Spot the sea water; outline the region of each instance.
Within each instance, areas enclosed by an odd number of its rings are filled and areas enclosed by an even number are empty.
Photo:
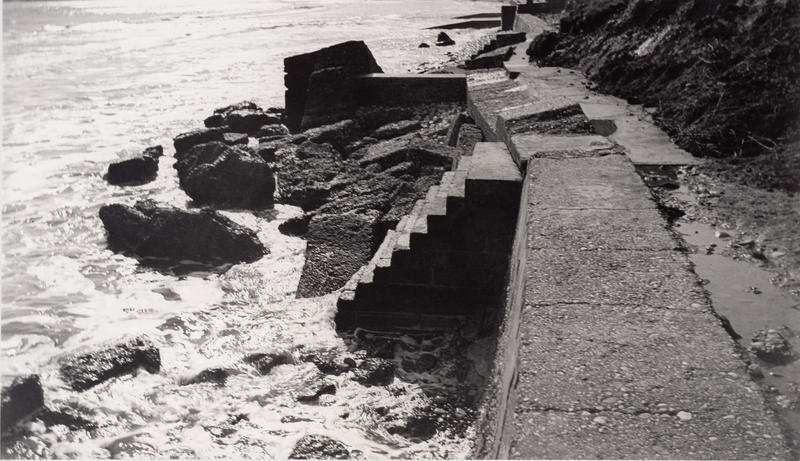
[[[101,205],[148,198],[183,208],[189,199],[178,187],[173,165],[171,137],[197,127],[214,108],[249,98],[263,107],[283,105],[283,57],[353,39],[366,40],[383,70],[401,72],[448,60],[452,48],[418,48],[420,42],[434,43],[437,31],[424,28],[451,21],[454,16],[497,11],[497,3],[444,0],[212,0],[95,0],[91,1],[3,2],[2,331],[0,357],[4,385],[18,374],[39,373],[50,407],[70,407],[98,424],[95,431],[31,424],[29,435],[12,455],[31,457],[287,457],[302,434],[328,434],[365,457],[465,457],[468,442],[457,437],[437,436],[427,441],[409,440],[390,434],[374,423],[374,407],[399,408],[424,395],[420,381],[435,387],[452,374],[446,369],[427,377],[398,375],[403,395],[333,377],[339,389],[315,405],[300,404],[294,399],[320,379],[315,366],[308,363],[278,367],[264,377],[240,360],[249,352],[348,349],[333,328],[336,294],[311,299],[295,299],[295,291],[304,259],[305,241],[278,233],[277,225],[301,211],[283,204],[262,212],[224,211],[230,218],[255,230],[271,252],[255,263],[237,265],[224,273],[196,272],[178,276],[140,267],[135,259],[110,252],[97,211]],[[84,392],[71,391],[60,378],[57,365],[63,356],[138,335],[147,335],[161,350],[162,372],[152,375],[144,372],[115,379]],[[156,144],[165,146],[157,180],[141,187],[109,186],[102,178],[108,164]],[[208,384],[181,386],[181,381],[214,366],[234,370],[225,387]],[[457,42],[473,40],[485,31],[451,31]],[[457,365],[441,360],[439,368]]]

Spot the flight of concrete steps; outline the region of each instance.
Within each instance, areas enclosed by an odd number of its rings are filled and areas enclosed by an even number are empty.
[[[402,219],[395,230],[390,230],[370,262],[352,277],[343,290],[337,305],[336,325],[338,330],[351,330],[357,327],[375,330],[446,330],[469,324],[477,326],[490,325],[500,306],[505,286],[504,282],[518,206],[522,178],[505,145],[498,143],[477,143],[472,156],[461,157],[455,170],[444,174],[439,185],[430,188],[425,198],[418,201],[410,214]]]

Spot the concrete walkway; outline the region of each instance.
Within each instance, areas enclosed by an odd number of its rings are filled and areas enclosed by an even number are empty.
[[[486,399],[485,414],[475,456],[532,459],[636,458],[650,459],[791,459],[781,430],[737,352],[735,342],[726,333],[676,236],[670,230],[634,166],[687,164],[698,162],[648,121],[646,115],[612,97],[593,94],[580,74],[566,69],[538,68],[512,57],[505,69],[469,74],[468,100],[473,115],[488,137],[505,142],[525,176],[517,234],[511,261],[512,271],[493,375]],[[548,126],[548,133],[520,130],[519,126]],[[558,113],[571,114],[562,124],[550,122]],[[578,104],[585,118],[565,110]]]
[[[521,324],[517,393],[510,458],[552,458],[789,459],[778,426],[766,408],[758,387],[749,377],[732,341],[716,318],[689,263],[650,198],[648,190],[624,155],[557,159],[536,158],[529,161],[528,230],[525,295]]]

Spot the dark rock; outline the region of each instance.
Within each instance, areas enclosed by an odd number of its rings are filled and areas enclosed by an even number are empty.
[[[473,124],[475,123],[471,116],[461,111],[456,117],[451,124],[447,132],[447,145],[454,147],[457,145],[458,136],[460,131],[461,126],[466,123]]]
[[[376,233],[381,213],[375,210],[360,210],[339,214],[318,214],[311,219],[307,236],[306,258],[297,291],[297,297],[308,297],[319,296],[333,291],[343,286],[358,269],[369,261],[376,239]]]
[[[307,354],[300,359],[306,362],[311,362],[317,367],[320,372],[330,375],[339,375],[351,369],[355,365],[348,362],[347,358],[339,363],[335,354]]]
[[[142,152],[141,156],[115,163],[109,165],[108,172],[106,176],[107,181],[112,184],[143,184],[155,179],[158,169],[158,158],[163,155],[163,149],[161,145],[148,147]]]
[[[530,56],[532,61],[538,61],[550,54],[554,51],[559,41],[559,33],[552,31],[545,31],[535,37],[532,41],[526,53]]]
[[[251,101],[243,101],[233,104],[220,108],[214,109],[214,114],[222,115],[224,117],[235,111],[242,110],[246,110],[261,111],[261,109],[258,105]]]
[[[320,396],[326,394],[335,395],[336,391],[336,386],[330,383],[326,383],[316,387],[315,391],[309,394],[302,394],[297,396],[296,400],[300,402],[309,402],[318,400]]]
[[[283,118],[285,114],[285,109],[282,107],[268,107],[266,110],[267,113],[274,115],[278,117]]]
[[[398,346],[398,341],[395,339],[369,333],[363,330],[356,332],[356,336],[359,346],[366,350],[367,356],[376,358],[389,360],[394,358],[396,350]]]
[[[370,137],[365,137],[363,138],[352,142],[345,147],[342,153],[344,157],[349,158],[356,159],[361,158],[357,155],[352,155],[356,152],[363,149],[365,147],[377,143],[378,141],[377,139]]]
[[[410,134],[401,137],[377,143],[368,147],[365,154],[359,161],[359,165],[365,167],[372,163],[377,163],[384,169],[389,168],[403,162],[408,161],[408,148],[412,141],[420,139],[417,134]]]
[[[447,170],[451,169],[460,156],[461,152],[448,146],[427,140],[416,140],[409,145],[408,150],[408,160],[420,166],[434,166],[443,167]]]
[[[182,154],[192,147],[197,145],[214,141],[224,141],[224,131],[220,128],[206,128],[180,134],[173,139],[176,153],[176,158],[181,158]]]
[[[76,391],[86,390],[112,378],[133,372],[139,368],[143,368],[150,373],[156,373],[160,371],[161,362],[159,350],[152,342],[145,338],[139,337],[113,346],[87,353],[70,356],[62,360],[60,370],[62,378]]]
[[[278,226],[279,231],[285,235],[294,236],[303,236],[307,233],[310,220],[312,216],[307,213],[302,215],[290,218],[285,221]]]
[[[483,132],[476,125],[468,124],[462,124],[459,132],[456,146],[466,155],[470,155],[474,149],[475,145],[483,140]]]
[[[276,161],[276,153],[279,147],[285,144],[281,142],[269,141],[267,142],[259,142],[259,143],[255,151],[256,155],[260,156],[265,162],[271,163]]]
[[[10,385],[2,388],[2,406],[0,410],[0,432],[4,433],[10,428],[31,414],[42,408],[44,404],[43,391],[39,376],[36,374],[16,377]]]
[[[418,165],[429,165],[444,166],[450,168],[460,155],[459,151],[451,147],[433,142],[422,138],[415,134],[409,134],[392,140],[384,141],[368,147],[365,156],[359,160],[359,165],[365,167],[372,163],[378,163],[384,169],[407,161],[411,161]]]
[[[433,354],[427,353],[422,353],[416,361],[407,360],[403,360],[402,366],[406,371],[413,372],[422,373],[430,371],[436,367],[438,363],[438,359]]]
[[[144,149],[142,153],[143,156],[154,158],[160,158],[163,154],[163,147],[160,145],[154,145],[156,146],[151,146]]]
[[[126,205],[116,204],[101,207],[99,215],[108,233],[108,242],[112,250],[129,252],[142,257],[166,258],[172,261],[192,260],[211,264],[251,262],[259,258],[268,251],[259,240],[256,233],[211,210],[191,211],[182,210],[172,207],[158,207],[153,201],[139,201],[132,207]]]
[[[397,225],[402,218],[410,213],[417,199],[424,197],[424,192],[417,195],[410,195],[396,198],[392,203],[392,208],[381,217],[380,223],[379,227],[382,235],[386,233],[389,229],[396,229]]]
[[[464,68],[472,70],[477,69],[502,68],[504,66],[504,62],[511,58],[514,52],[515,47],[505,47],[477,55],[465,61]]]
[[[440,32],[437,37],[437,38],[436,46],[450,46],[455,45],[455,41],[447,34],[444,32]]]
[[[344,120],[333,124],[322,126],[308,130],[304,133],[310,141],[319,144],[330,144],[339,151],[344,151],[346,146],[358,136],[358,127],[354,121],[350,120]]]
[[[750,350],[763,360],[773,363],[785,363],[792,360],[792,352],[790,344],[779,331],[772,329],[760,330],[753,335]]]
[[[429,48],[430,46],[429,44],[425,43],[420,43],[419,48]]]
[[[419,166],[412,162],[403,162],[387,169],[383,172],[384,174],[396,177],[400,177],[406,175],[416,175],[419,170]]]
[[[317,213],[340,214],[352,211],[365,210],[376,210],[382,212],[388,211],[394,202],[413,193],[413,188],[410,184],[388,175],[382,174],[375,174],[362,170],[342,172],[331,183],[333,191],[328,202],[317,209]]]
[[[219,114],[215,114],[208,117],[204,120],[204,126],[208,128],[212,128],[221,127],[225,125],[225,121],[223,116]]]
[[[258,370],[260,374],[265,375],[269,373],[275,366],[282,365],[291,364],[295,363],[291,353],[284,351],[281,352],[257,353],[247,355],[244,359],[245,363],[250,364]]]
[[[75,409],[63,406],[57,410],[53,410],[48,408],[44,408],[35,413],[35,418],[41,420],[48,428],[57,425],[62,425],[67,427],[72,430],[76,430],[80,429],[91,430],[97,427],[96,423],[80,415]]]
[[[213,142],[194,146],[183,155],[176,164],[180,185],[197,204],[212,204],[220,206],[255,207],[272,204],[275,187],[275,180],[270,167],[262,157],[242,149],[217,142]]]
[[[246,133],[252,135],[256,135],[261,127],[265,125],[282,123],[279,117],[265,113],[259,109],[241,109],[228,112],[225,116],[224,120],[226,125],[234,132]]]
[[[223,142],[228,145],[248,145],[248,135],[245,133],[237,133],[227,132],[223,134]]]
[[[389,139],[398,137],[420,129],[421,125],[419,121],[405,120],[406,121],[395,122],[381,127],[375,130],[370,136],[379,139]]]
[[[323,435],[310,434],[302,437],[296,444],[293,450],[289,456],[289,459],[350,459],[351,455],[346,446],[339,441]]]
[[[330,145],[318,145],[314,143],[308,142],[298,147],[294,156],[283,156],[279,158],[276,167],[278,179],[278,197],[281,202],[301,207],[306,212],[317,208],[328,201],[333,187],[331,182],[339,173],[357,168],[344,164],[339,155]]]
[[[292,130],[317,126],[338,121],[349,117],[354,108],[354,101],[352,93],[352,77],[365,74],[382,72],[368,48],[363,41],[349,41],[308,53],[289,57],[284,60],[285,81],[287,89],[286,96],[286,125]]]
[[[374,130],[380,127],[393,123],[414,118],[414,111],[407,107],[366,106],[358,108],[355,115],[355,119],[358,124],[363,130],[368,131]]]
[[[268,137],[280,137],[289,136],[290,134],[289,130],[284,124],[268,124],[261,127],[259,129],[255,136],[259,138]]]
[[[196,375],[188,379],[182,381],[180,385],[190,385],[202,383],[214,383],[220,386],[224,386],[229,375],[229,371],[221,368],[211,368],[202,371]]]
[[[158,170],[158,160],[150,156],[141,156],[113,163],[109,165],[106,177],[107,181],[111,184],[118,185],[126,185],[143,184],[151,181],[156,178]]]
[[[388,427],[387,430],[390,434],[397,434],[407,438],[411,438],[425,440],[432,438],[436,433],[437,416],[432,414],[420,414],[407,417],[404,423]]]
[[[396,367],[395,363],[387,359],[375,358],[368,358],[361,364],[355,372],[353,379],[362,384],[369,386],[384,386],[390,384],[394,379],[394,374]]]

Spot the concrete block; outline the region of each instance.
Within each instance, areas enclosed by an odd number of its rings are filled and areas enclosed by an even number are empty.
[[[501,29],[504,31],[509,31],[513,29],[516,15],[516,5],[501,5]]]
[[[356,101],[361,106],[404,106],[424,103],[447,102],[461,102],[466,101],[467,84],[465,75],[447,74],[370,74],[356,78]]]
[[[477,181],[498,181],[521,182],[522,177],[518,168],[512,159],[510,153],[504,144],[500,143],[495,143],[484,142],[477,143],[473,152],[472,163],[469,169],[467,179]]]
[[[656,207],[648,189],[635,171],[633,166],[624,155],[610,155],[595,158],[579,158],[559,160],[549,159],[532,159],[529,163],[529,173],[532,183],[528,202],[530,206],[546,208],[568,208],[627,209],[651,209]]]
[[[531,158],[563,158],[606,155],[611,152],[623,153],[615,144],[603,136],[597,135],[543,135],[534,133],[514,135],[510,137],[509,149],[520,162],[526,162]]]

